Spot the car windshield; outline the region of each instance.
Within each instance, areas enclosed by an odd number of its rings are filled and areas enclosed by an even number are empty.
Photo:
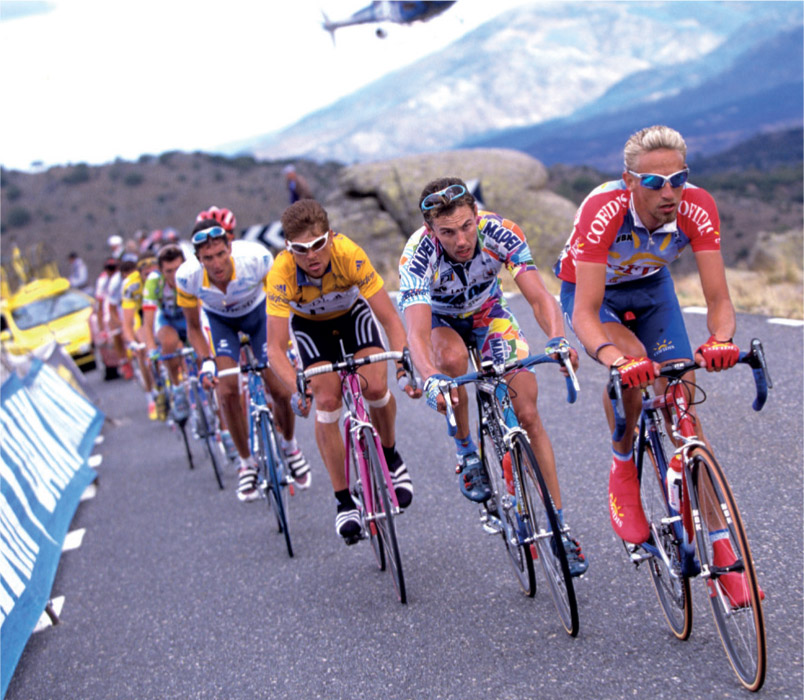
[[[85,296],[73,290],[69,290],[61,294],[41,299],[15,309],[11,312],[14,320],[19,330],[27,330],[36,326],[45,324],[83,309],[91,305],[91,301]]]

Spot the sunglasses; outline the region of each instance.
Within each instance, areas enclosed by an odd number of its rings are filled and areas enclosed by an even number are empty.
[[[321,236],[307,243],[286,241],[286,248],[290,251],[298,255],[306,255],[310,252],[316,252],[324,248],[327,242],[330,231],[327,231]]]
[[[634,177],[640,178],[640,183],[642,187],[653,190],[661,190],[668,181],[672,188],[677,188],[683,185],[688,181],[689,175],[689,168],[685,168],[668,176],[649,173],[639,173],[629,170],[626,171]]]
[[[197,246],[202,245],[208,241],[226,237],[227,233],[222,227],[215,226],[195,233],[192,237],[192,245]]]
[[[465,195],[467,191],[463,185],[454,184],[446,188],[428,195],[422,200],[421,207],[421,211],[428,211],[440,206],[444,206],[449,204],[453,201]]]

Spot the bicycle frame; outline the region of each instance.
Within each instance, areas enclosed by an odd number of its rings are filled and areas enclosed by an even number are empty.
[[[693,361],[683,361],[670,364],[662,369],[661,375],[669,380],[665,391],[659,396],[652,395],[648,388],[643,389],[643,397],[635,449],[637,470],[641,480],[646,441],[650,441],[660,474],[664,497],[671,512],[677,514],[666,521],[672,523],[679,542],[683,543],[685,559],[694,555],[694,532],[701,529],[702,518],[696,504],[691,503],[689,483],[692,477],[690,470],[692,461],[691,454],[695,449],[708,447],[696,434],[695,419],[691,413],[683,378],[686,373],[701,368]],[[684,466],[682,480],[682,513],[678,513],[670,506],[666,486],[668,459],[660,439],[661,422],[658,417],[659,411],[670,417],[670,436],[676,446],[674,454],[680,454]],[[741,353],[737,362],[747,364],[752,368],[757,394],[753,404],[754,411],[760,411],[767,399],[767,392],[772,385],[761,342],[753,338],[750,351]],[[615,414],[615,430],[613,436],[614,441],[622,439],[625,429],[625,418],[622,408],[622,389],[619,372],[612,368],[610,377],[609,394]],[[646,553],[631,552],[631,559],[637,563],[651,556],[661,556],[667,563],[665,554],[649,543],[642,543],[641,547]],[[710,576],[704,563],[704,577]]]

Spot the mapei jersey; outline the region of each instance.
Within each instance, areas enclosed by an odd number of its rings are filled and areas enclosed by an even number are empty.
[[[266,293],[265,281],[273,262],[273,255],[262,245],[246,241],[232,241],[231,254],[234,265],[233,273],[225,293],[211,283],[203,266],[194,258],[188,259],[178,268],[176,276],[178,306],[187,308],[200,307],[209,312],[227,317],[239,317],[245,315],[264,302]]]
[[[375,270],[363,249],[344,235],[336,233],[332,235],[330,264],[321,279],[310,278],[298,267],[292,254],[286,250],[280,253],[268,277],[268,291],[267,314],[288,318],[292,312],[304,318],[326,320],[344,314],[354,305],[360,295],[367,299],[383,288],[383,280]]]
[[[167,284],[162,274],[157,270],[150,273],[145,283],[143,293],[142,304],[142,308],[157,311],[161,311],[165,318],[172,321],[176,320],[183,319],[183,313],[177,302],[177,296],[176,291]]]
[[[554,268],[555,273],[561,280],[576,283],[576,261],[606,264],[606,284],[611,285],[643,278],[656,273],[678,257],[688,243],[695,252],[720,249],[720,220],[715,202],[706,190],[686,183],[675,220],[650,233],[639,218],[633,206],[631,194],[623,180],[606,182],[591,192],[578,209],[573,230]]]
[[[429,304],[434,314],[450,316],[468,316],[478,311],[488,299],[502,297],[501,281],[498,274],[504,264],[515,279],[523,271],[536,269],[525,235],[518,225],[491,212],[480,211],[477,218],[478,238],[475,255],[464,264],[449,259],[435,236],[424,227],[418,230],[409,238],[400,260],[400,290],[398,304],[401,310],[414,304]]]

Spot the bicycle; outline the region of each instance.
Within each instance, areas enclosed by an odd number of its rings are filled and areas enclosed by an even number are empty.
[[[649,541],[637,545],[624,543],[627,553],[636,567],[647,561],[657,597],[668,625],[677,639],[686,640],[691,635],[693,618],[690,579],[699,576],[707,584],[709,600],[720,638],[733,669],[745,688],[755,692],[763,686],[766,669],[766,644],[763,613],[756,572],[743,522],[733,494],[719,463],[695,431],[695,419],[688,409],[705,401],[705,393],[683,375],[700,367],[691,360],[663,366],[660,376],[668,380],[662,395],[653,395],[649,388],[644,389],[634,448],[644,510],[650,526]],[[762,410],[772,385],[761,342],[754,338],[750,351],[741,353],[738,361],[752,367],[757,393],[753,405],[754,411]],[[625,428],[620,373],[613,368],[607,389],[615,411],[615,441],[622,438]],[[714,523],[724,531],[737,559],[728,566],[715,566],[710,529]],[[668,455],[678,456],[682,467],[681,489],[674,494],[667,486]],[[733,600],[725,585],[727,574],[744,575],[739,600]],[[700,397],[690,404],[690,390],[698,391]],[[652,471],[656,478],[644,477]]]
[[[165,403],[165,409],[166,421],[171,429],[180,433],[188,459],[188,464],[191,471],[195,468],[193,455],[187,430],[188,419],[176,420],[174,416],[172,386],[165,362],[182,356],[179,352],[164,354],[160,352],[151,357],[151,369],[156,391],[163,399]]]
[[[358,509],[361,525],[360,533],[346,544],[353,544],[366,538],[370,541],[378,568],[383,572],[390,565],[395,590],[400,603],[407,604],[407,597],[401,555],[396,531],[395,518],[403,512],[399,505],[378,433],[373,425],[363,397],[362,379],[356,370],[367,364],[391,360],[402,361],[412,386],[416,381],[409,352],[406,348],[403,352],[393,351],[377,353],[358,358],[346,353],[342,361],[320,365],[297,372],[297,388],[302,396],[306,394],[308,378],[334,371],[340,376],[343,401],[346,411],[344,422],[345,475],[349,489]]]
[[[205,443],[211,462],[216,481],[220,489],[224,490],[222,467],[222,460],[226,460],[225,452],[220,435],[217,400],[215,390],[205,390],[199,378],[195,352],[192,348],[184,348],[178,353],[184,360],[184,367],[190,407],[190,419],[191,431],[194,436]]]
[[[288,555],[293,558],[293,550],[288,521],[288,497],[294,495],[294,481],[280,445],[275,419],[267,399],[261,372],[269,366],[257,362],[246,337],[241,339],[241,363],[239,367],[223,370],[218,373],[219,377],[235,374],[245,375],[244,389],[247,395],[246,409],[250,450],[256,459],[259,475],[258,491],[275,514],[279,534],[283,534]]]
[[[521,589],[526,596],[534,597],[537,589],[533,560],[539,561],[562,625],[570,636],[578,636],[579,626],[577,603],[562,536],[569,536],[569,525],[559,523],[554,502],[532,449],[526,432],[519,424],[512,407],[510,389],[504,377],[511,372],[545,363],[562,363],[569,370],[566,378],[568,403],[574,403],[579,388],[569,357],[569,351],[561,351],[559,361],[546,354],[536,355],[502,364],[483,362],[476,347],[471,344],[468,349],[473,369],[470,373],[444,381],[440,389],[445,399],[449,434],[453,436],[458,431],[450,398],[450,389],[469,384],[475,385],[481,462],[488,475],[492,496],[480,506],[480,521],[485,532],[501,536]],[[511,475],[503,472],[503,459],[507,452],[511,459]]]

